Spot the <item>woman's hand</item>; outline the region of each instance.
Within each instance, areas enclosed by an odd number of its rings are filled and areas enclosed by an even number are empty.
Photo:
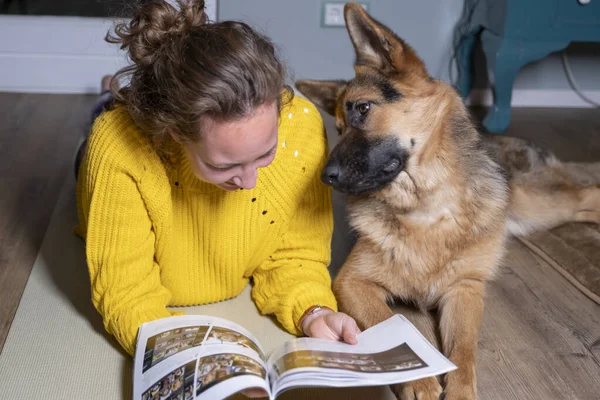
[[[307,336],[337,341],[341,340],[350,344],[357,344],[356,335],[361,332],[354,319],[346,314],[341,312],[335,312],[329,309],[325,308],[308,316],[302,322],[302,330]],[[267,392],[259,388],[253,388],[242,391],[242,394],[249,398],[257,398],[268,397]]]
[[[341,312],[335,312],[329,309],[322,309],[322,310],[308,316],[302,322],[302,331],[308,336],[312,337],[339,341],[343,341],[349,344],[355,344],[358,342],[356,337],[360,332],[356,322],[353,318],[346,314]]]

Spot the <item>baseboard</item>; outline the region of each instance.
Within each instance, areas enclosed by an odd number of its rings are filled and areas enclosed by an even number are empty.
[[[591,108],[593,106],[586,102],[575,92],[569,89],[548,90],[540,89],[517,89],[513,91],[511,105],[514,107],[546,107],[551,108],[555,107],[568,108]],[[469,97],[466,101],[468,105],[481,106],[489,106],[493,105],[493,95],[491,89],[476,89],[471,92]],[[584,95],[594,102],[600,103],[600,90],[594,90],[590,91],[583,91]]]

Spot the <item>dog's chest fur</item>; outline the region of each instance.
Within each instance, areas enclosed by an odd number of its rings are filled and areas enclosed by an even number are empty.
[[[351,221],[355,229],[378,250],[378,268],[372,270],[377,276],[376,280],[386,285],[392,294],[405,299],[423,299],[427,303],[436,301],[437,290],[443,277],[443,268],[450,260],[450,256],[456,252],[456,246],[452,238],[457,236],[459,230],[450,208],[444,207],[434,211],[418,210],[405,214],[395,213],[383,203],[375,205],[371,203],[369,212],[365,212],[363,207],[360,219]]]
[[[496,266],[503,250],[503,187],[497,184],[498,190],[488,191],[489,199],[472,203],[469,199],[469,187],[444,185],[424,195],[414,188],[411,179],[400,177],[391,190],[396,195],[391,199],[385,196],[351,199],[348,204],[350,224],[359,234],[360,238],[370,244],[363,247],[371,253],[372,266],[363,266],[361,272],[385,287],[396,297],[412,301],[425,308],[434,307],[448,287],[462,279],[489,279],[495,271],[489,267],[478,269],[479,264],[489,266],[491,258]],[[483,191],[479,187],[476,191],[479,200]],[[495,181],[488,186],[495,187]]]

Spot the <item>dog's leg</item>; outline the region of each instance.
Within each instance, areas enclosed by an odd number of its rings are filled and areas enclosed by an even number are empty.
[[[578,209],[575,215],[575,221],[582,222],[591,222],[600,224],[600,162],[594,163],[564,163],[563,167],[568,177],[574,182],[582,187],[578,193],[580,201]]]
[[[580,201],[580,205],[578,210],[575,215],[575,221],[580,222],[590,222],[600,224],[600,185],[595,185],[597,186],[584,188],[579,191]]]
[[[476,353],[483,310],[484,283],[473,280],[456,283],[442,298],[440,306],[440,327],[445,355],[459,368],[447,374],[445,388],[446,395],[445,400],[476,400]]]
[[[591,182],[576,165],[559,165],[546,166],[527,173],[518,175],[511,184],[512,193],[507,226],[509,233],[516,235],[525,235],[532,232],[552,228],[571,221],[600,223],[600,186]]]
[[[392,295],[387,289],[367,278],[373,274],[381,261],[371,250],[371,246],[359,238],[347,258],[333,282],[333,291],[337,299],[340,310],[353,317],[361,329],[366,329],[383,321],[393,316],[393,312],[388,305],[392,299]]]
[[[397,398],[401,400],[428,399],[438,400],[442,390],[438,377],[430,377],[398,385],[392,385],[391,388]],[[436,318],[432,313],[426,310],[418,310],[396,307],[394,311],[402,314],[407,317],[426,339],[432,343],[438,350],[443,351],[438,337],[439,330]]]
[[[391,293],[382,286],[368,279],[368,268],[379,264],[377,257],[369,253],[370,245],[364,246],[359,239],[333,283],[333,290],[338,302],[340,311],[345,312],[356,320],[361,329],[366,329],[391,317],[396,313],[388,305],[393,299]],[[399,400],[438,400],[443,389],[435,376],[401,385],[392,385],[391,390]],[[437,343],[435,332],[435,321],[430,314],[424,315],[420,313],[410,320],[432,343]]]
[[[392,297],[383,287],[368,281],[349,271],[345,264],[334,282],[333,287],[334,293],[338,301],[340,311],[344,312],[353,317],[361,329],[367,329],[395,315],[386,302]]]
[[[387,304],[391,294],[381,286],[363,279],[349,271],[349,266],[344,265],[334,283],[334,292],[338,300],[340,310],[354,317],[361,329],[366,329],[391,317],[395,314]],[[443,389],[435,376],[401,385],[391,385],[391,390],[399,400],[438,400]],[[434,337],[433,318],[428,315],[421,315],[412,320],[420,331]],[[424,327],[418,325],[429,325]]]
[[[402,304],[395,304],[392,309],[393,309],[394,313],[403,315],[413,324],[426,339],[440,351],[443,351],[441,344],[441,339],[439,336],[439,331],[437,319],[437,313],[427,310],[419,309],[412,306],[405,305],[401,303]]]

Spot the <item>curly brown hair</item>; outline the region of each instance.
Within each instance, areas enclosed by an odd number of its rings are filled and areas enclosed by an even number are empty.
[[[203,0],[178,0],[178,8],[163,0],[149,0],[135,6],[133,18],[128,22],[121,22],[116,25],[114,34],[108,33],[105,39],[111,43],[120,44],[120,48],[127,51],[132,64],[118,71],[113,79],[111,89],[116,103],[125,106],[135,122],[150,139],[161,156],[169,155],[168,144],[171,133],[176,135],[178,141],[196,141],[200,139],[199,121],[202,116],[207,116],[220,120],[235,120],[248,116],[259,106],[277,101],[280,108],[292,98],[294,92],[285,83],[285,68],[269,38],[259,33],[243,22],[228,21],[210,24],[205,13]],[[120,90],[118,81],[129,77],[129,83]]]

